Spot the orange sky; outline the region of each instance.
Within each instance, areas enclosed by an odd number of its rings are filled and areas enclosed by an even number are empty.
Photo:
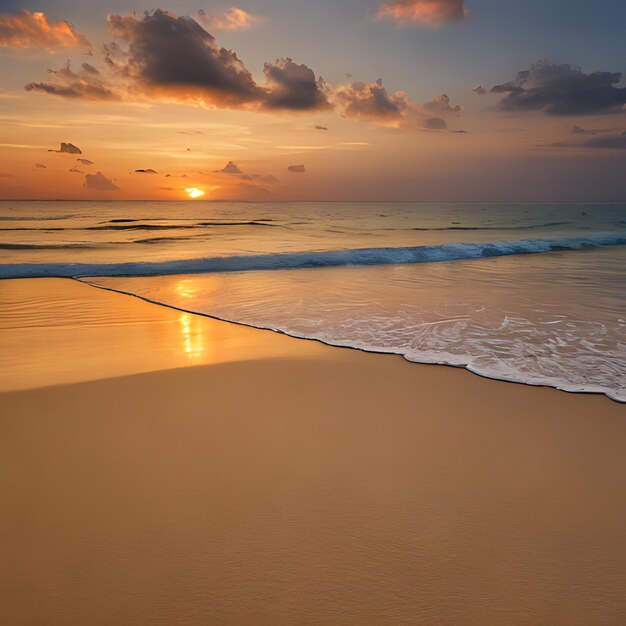
[[[521,84],[528,94],[544,89],[547,105],[529,109],[506,84],[480,96],[475,84],[450,84],[450,99],[434,93],[420,99],[411,88],[411,80],[394,78],[393,88],[373,77],[340,76],[333,82],[324,81],[308,66],[288,57],[263,65],[266,59],[246,63],[229,48],[220,48],[222,37],[271,37],[271,17],[234,8],[218,14],[196,12],[190,20],[173,12],[152,14],[150,18],[184,30],[178,40],[160,42],[148,28],[148,17],[127,16],[93,21],[84,29],[52,17],[20,11],[0,15],[0,73],[11,80],[0,93],[0,197],[56,199],[182,199],[190,187],[202,190],[204,199],[281,200],[439,200],[462,201],[621,200],[626,196],[621,172],[626,162],[621,132],[625,130],[621,81],[606,84],[618,105],[606,106],[599,92],[592,111],[576,104],[590,76],[574,66],[553,64],[531,66],[537,77]],[[463,2],[415,2],[387,3],[367,19],[380,29],[391,15],[403,27],[421,27],[434,38],[448,28],[464,28],[470,12]],[[572,114],[558,110],[570,105],[550,95],[552,72],[571,81]],[[169,65],[168,47],[191,60],[184,66]],[[206,64],[199,77],[190,68],[199,53]],[[83,154],[59,153],[61,142],[76,145]],[[199,40],[198,48],[187,50],[190,32]],[[403,36],[388,28],[384,37]],[[214,70],[219,59],[216,77],[204,78]],[[501,75],[514,80],[514,70]],[[207,45],[215,47],[203,57]]]

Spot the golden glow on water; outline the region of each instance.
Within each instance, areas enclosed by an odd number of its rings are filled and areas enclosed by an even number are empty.
[[[186,298],[191,298],[195,296],[197,291],[197,287],[194,287],[193,279],[184,279],[177,282],[174,288],[175,293],[180,296]]]
[[[202,325],[197,323],[197,317],[187,313],[182,313],[179,317],[182,339],[182,344],[184,352],[189,358],[198,358],[204,353],[205,347],[204,339],[202,329]]]
[[[205,195],[204,191],[195,187],[189,187],[191,188],[186,188],[185,190],[188,195],[190,199],[196,199],[201,197]]]

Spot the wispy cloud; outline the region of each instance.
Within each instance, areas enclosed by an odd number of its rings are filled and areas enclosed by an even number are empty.
[[[80,47],[91,48],[91,45],[84,35],[78,32],[70,22],[64,20],[49,22],[45,14],[41,12],[31,12],[22,8],[17,14],[0,14],[0,47],[9,48],[39,48],[52,51],[62,48]]]
[[[393,0],[379,6],[376,15],[378,19],[388,18],[394,20],[400,26],[420,27],[424,28],[437,29],[448,23],[463,20],[468,13],[463,0]]]
[[[198,11],[198,21],[208,28],[216,30],[244,30],[253,27],[257,19],[252,15],[237,7],[233,7],[219,14],[209,14],[202,10]]]
[[[39,82],[31,82],[25,85],[26,91],[35,91],[70,98],[93,100],[120,100],[121,96],[101,77],[99,71],[91,65],[84,63],[78,73],[72,70],[68,61],[66,67],[59,70],[49,69],[51,80]]]

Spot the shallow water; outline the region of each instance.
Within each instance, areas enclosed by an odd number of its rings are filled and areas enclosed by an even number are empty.
[[[267,204],[197,203],[5,203],[0,203],[0,276],[91,276],[88,281],[182,309],[335,344],[404,355],[408,360],[463,366],[485,376],[576,391],[601,392],[616,400],[626,401],[626,205],[501,205],[402,203],[301,203]]]

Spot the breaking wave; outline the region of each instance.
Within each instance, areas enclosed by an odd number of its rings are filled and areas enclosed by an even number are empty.
[[[104,276],[139,276],[242,271],[333,267],[353,265],[365,266],[440,262],[515,255],[548,253],[558,251],[581,250],[626,245],[626,233],[613,234],[606,233],[579,237],[552,239],[530,239],[481,243],[446,243],[438,245],[409,247],[350,249],[327,251],[314,251],[237,256],[211,257],[152,262],[102,263],[62,263],[6,264],[0,265],[0,278]]]

